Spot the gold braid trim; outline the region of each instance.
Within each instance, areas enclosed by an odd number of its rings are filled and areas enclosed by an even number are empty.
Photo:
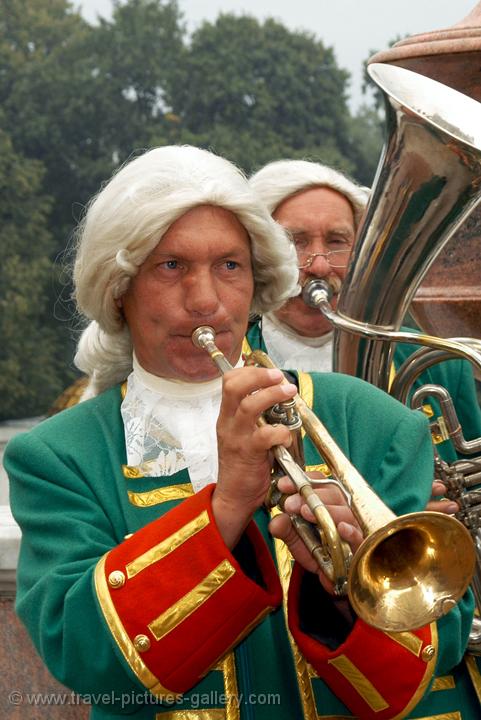
[[[463,720],[461,712],[457,711],[452,711],[454,712],[449,712],[430,716],[426,716],[422,718],[418,718],[417,720]]]
[[[320,464],[310,465],[306,465],[305,468],[306,472],[314,472],[314,471],[323,473],[326,477],[331,477],[332,475],[331,471],[329,467],[326,463],[322,463]]]
[[[182,500],[193,495],[194,493],[192,486],[189,482],[184,484],[174,485],[166,487],[157,488],[152,490],[139,493],[128,491],[129,502],[136,507],[149,507],[171,501]]]
[[[431,687],[431,692],[447,690],[455,689],[456,685],[455,686],[455,681],[453,676],[449,675],[450,676],[444,676],[435,678]]]
[[[153,564],[163,559],[168,555],[173,552],[199,532],[203,530],[210,522],[208,513],[205,509],[196,517],[187,523],[178,530],[133,560],[126,564],[126,572],[129,579],[133,577]]]
[[[239,699],[239,693],[236,675],[235,660],[234,652],[229,652],[222,663],[222,668],[224,679],[224,688],[226,699],[225,716],[227,720],[240,720]]]
[[[312,667],[301,654],[289,630],[287,618],[288,613],[287,602],[288,588],[292,570],[292,556],[287,546],[280,539],[275,539],[275,549],[283,593],[283,608],[285,616],[286,627],[296,670],[303,712],[305,720],[318,720],[317,709],[311,679],[318,676]],[[298,372],[299,394],[309,407],[312,408],[314,395],[312,379],[309,374]],[[279,509],[274,509],[270,512],[272,516],[279,513]],[[305,437],[305,432],[302,428],[302,436]]]
[[[421,699],[425,692],[432,678],[436,665],[439,644],[437,626],[435,622],[430,624],[431,634],[431,640],[430,644],[436,649],[431,659],[426,664],[426,669],[423,677],[417,691],[414,694],[411,700],[403,710],[391,720],[401,720],[409,715]],[[458,720],[453,714],[452,719],[449,715],[443,716],[438,716],[437,720]],[[430,719],[426,718],[423,720],[436,720],[435,715]]]
[[[391,638],[395,642],[399,644],[417,657],[419,657],[421,653],[423,644],[421,639],[417,637],[414,633],[408,632],[385,632],[385,634]]]
[[[212,668],[211,672],[223,672],[224,692],[226,703],[224,708],[194,709],[186,709],[163,713],[159,713],[155,715],[156,720],[240,720],[239,698],[235,667],[235,659],[233,653],[229,653],[222,661]],[[213,693],[205,692],[206,698]]]
[[[389,707],[389,704],[374,686],[368,678],[344,655],[341,655],[328,661],[328,664],[332,665],[350,684],[375,713],[384,710]]]
[[[474,686],[475,692],[481,705],[481,677],[479,669],[474,656],[466,654],[464,659],[471,680]]]
[[[158,641],[177,627],[183,622],[203,604],[209,600],[235,573],[235,569],[228,560],[224,560],[197,585],[169,608],[155,619],[148,623],[148,627],[154,637]]]
[[[157,713],[155,716],[155,720],[228,720],[226,713],[224,708],[212,708],[204,710],[194,709],[188,709],[162,713]]]
[[[287,622],[287,592],[292,571],[292,557],[288,548],[282,541],[276,538],[274,542],[280,579],[283,590],[283,608],[285,617],[286,627],[295,665],[300,694],[304,720],[318,720],[316,705],[310,677],[317,677],[316,673],[302,655],[299,650],[289,630]],[[272,516],[277,515],[280,511],[275,508],[270,512]]]
[[[157,678],[144,663],[124,628],[111,599],[105,576],[105,568],[106,554],[99,561],[96,567],[94,576],[96,592],[101,609],[110,631],[131,670],[144,686],[153,694],[161,698],[165,698],[170,701],[179,695],[162,686]]]
[[[242,354],[247,355],[251,353],[252,349],[247,338],[248,337],[244,337],[242,345]]]

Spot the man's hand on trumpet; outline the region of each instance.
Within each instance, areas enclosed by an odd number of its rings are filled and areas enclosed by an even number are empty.
[[[446,497],[446,487],[441,481],[434,481],[432,487],[432,495],[431,499],[426,506],[426,510],[440,512],[451,515],[453,515],[459,511],[459,505],[455,502]]]
[[[282,424],[258,426],[257,422],[262,413],[275,404],[292,398],[297,391],[296,385],[283,382],[284,376],[280,370],[251,367],[244,367],[227,372],[224,376],[222,401],[217,426],[219,467],[217,484],[213,497],[213,509],[217,525],[227,545],[231,548],[235,546],[256,509],[262,506],[270,486],[272,459],[270,449],[278,445],[289,447],[291,443],[290,431]]]
[[[311,511],[300,495],[296,493],[294,485],[290,479],[284,476],[278,481],[278,490],[289,495],[284,504],[284,513],[278,515],[270,522],[269,529],[273,536],[280,539],[287,544],[295,560],[299,562],[306,570],[317,573],[324,588],[329,592],[333,593],[333,584],[319,569],[317,564],[304,543],[295,530],[290,519],[290,515],[300,515],[309,522],[314,523],[315,519]],[[317,486],[316,491],[321,499],[328,509],[336,524],[340,537],[349,544],[353,553],[357,550],[363,539],[362,531],[343,494],[334,484]],[[454,514],[459,510],[458,504],[444,497],[446,490],[444,484],[438,481],[434,481],[432,487],[432,499],[426,504],[426,510]],[[310,477],[314,480],[324,477],[321,473],[311,472]]]
[[[284,476],[278,481],[278,487],[280,491],[289,495],[284,504],[285,512],[274,517],[270,523],[269,529],[273,536],[280,539],[287,544],[295,560],[299,562],[306,570],[318,574],[320,582],[328,592],[333,593],[333,584],[320,569],[304,543],[296,532],[290,520],[290,515],[300,515],[309,522],[314,523],[315,519],[311,511],[299,494],[295,492],[295,487],[291,480]],[[316,487],[316,492],[327,508],[336,524],[340,537],[349,544],[353,553],[357,550],[363,539],[362,531],[344,495],[339,488],[332,484],[324,484]],[[309,472],[309,476],[315,481],[324,477],[320,472]]]

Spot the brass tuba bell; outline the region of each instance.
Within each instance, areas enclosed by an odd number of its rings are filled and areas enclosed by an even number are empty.
[[[449,347],[453,353],[476,363],[481,363],[479,348],[428,336],[409,334],[394,336],[388,334],[398,331],[418,287],[432,263],[453,234],[481,199],[481,103],[439,82],[400,67],[375,63],[368,66],[368,72],[384,93],[386,109],[386,140],[373,185],[370,200],[357,235],[347,272],[339,297],[336,316],[332,318],[334,326],[334,370],[359,377],[385,390],[389,387],[393,348],[392,343],[378,340],[405,341],[443,350]]]

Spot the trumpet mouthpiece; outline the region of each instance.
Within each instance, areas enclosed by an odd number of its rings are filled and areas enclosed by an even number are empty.
[[[215,332],[213,328],[209,326],[200,326],[193,331],[192,336],[192,341],[195,346],[201,349],[205,349],[207,342],[213,342],[215,339]]]

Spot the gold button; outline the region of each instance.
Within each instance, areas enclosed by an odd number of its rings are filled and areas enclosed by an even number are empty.
[[[428,662],[434,657],[436,651],[435,650],[434,646],[430,645],[426,645],[422,652],[422,657],[423,661]]]
[[[126,540],[132,537],[133,535],[133,533],[129,533],[124,536],[124,540]]]
[[[117,570],[110,573],[108,577],[108,582],[111,587],[115,589],[122,587],[125,583],[125,576],[123,572],[119,570]]]
[[[149,639],[146,635],[140,634],[134,638],[134,645],[136,649],[140,652],[144,652],[149,650],[151,644]]]

